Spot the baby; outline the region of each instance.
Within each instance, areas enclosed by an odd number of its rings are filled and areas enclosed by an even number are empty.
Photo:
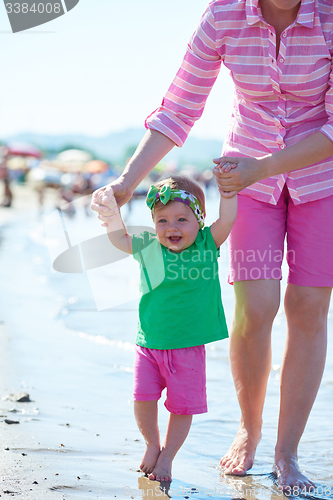
[[[174,175],[150,187],[146,202],[151,211],[156,233],[146,231],[138,235],[128,234],[114,196],[104,197],[103,192],[99,193],[97,202],[108,207],[112,212],[111,217],[99,216],[107,230],[110,241],[117,248],[133,255],[140,265],[140,288],[139,319],[135,350],[134,375],[134,412],[138,427],[146,443],[146,449],[139,468],[153,480],[171,481],[172,461],[188,435],[192,420],[192,415],[207,412],[205,364],[205,344],[225,338],[228,334],[222,303],[217,261],[220,245],[226,240],[237,214],[237,197],[227,198],[220,197],[219,218],[209,227],[204,227],[205,209],[205,197],[200,185],[185,176]],[[167,389],[166,407],[170,414],[164,443],[161,448],[158,424],[158,401],[164,388]]]

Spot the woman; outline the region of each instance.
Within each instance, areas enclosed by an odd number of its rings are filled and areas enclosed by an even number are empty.
[[[214,161],[219,165],[231,164],[235,167],[226,173],[215,172],[223,196],[229,197],[239,193],[239,212],[230,237],[231,270],[229,279],[234,285],[236,298],[235,313],[230,342],[230,361],[241,412],[241,419],[239,431],[229,451],[220,462],[226,474],[243,475],[252,467],[256,448],[261,436],[262,413],[271,360],[270,332],[280,301],[280,270],[284,238],[287,233],[289,274],[285,303],[288,332],[281,374],[281,400],[274,468],[280,486],[285,489],[292,487],[309,488],[314,484],[300,472],[297,461],[297,449],[321,381],[326,354],[327,316],[333,282],[333,226],[331,219],[333,204],[333,98],[331,66],[332,50],[333,6],[320,0],[215,0],[210,3],[188,46],[183,63],[161,105],[146,121],[148,131],[121,177],[112,184],[119,205],[124,204],[131,196],[136,186],[175,145],[181,146],[195,121],[201,116],[208,95],[216,79],[222,62],[228,67],[235,84],[234,110],[222,157]],[[93,201],[93,208],[106,216],[108,211]]]

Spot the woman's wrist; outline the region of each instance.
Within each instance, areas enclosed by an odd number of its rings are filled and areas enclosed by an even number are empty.
[[[139,183],[137,184],[133,181],[131,172],[127,170],[127,166],[117,180],[121,186],[123,191],[131,196]]]
[[[257,158],[259,162],[260,167],[260,171],[258,181],[265,179],[274,175],[276,175],[274,171],[276,167],[275,156],[271,153],[263,157]]]

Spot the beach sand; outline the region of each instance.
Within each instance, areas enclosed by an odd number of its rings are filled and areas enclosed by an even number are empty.
[[[34,192],[26,187],[16,186],[13,209],[0,209],[0,267],[1,271],[0,348],[0,387],[1,407],[0,432],[1,436],[0,463],[1,470],[0,497],[12,496],[32,500],[64,499],[157,498],[217,498],[274,499],[282,498],[270,474],[271,464],[258,462],[251,475],[244,478],[225,477],[217,465],[221,453],[225,451],[237,427],[238,412],[229,370],[222,371],[221,362],[208,370],[208,385],[210,389],[210,413],[196,417],[188,439],[176,458],[174,464],[174,479],[170,486],[147,480],[138,468],[145,445],[135,423],[132,404],[132,345],[136,320],[136,312],[131,303],[124,309],[106,310],[96,314],[106,326],[121,323],[118,343],[89,335],[89,328],[70,329],[60,317],[67,312],[63,305],[63,297],[49,284],[50,276],[56,277],[47,256],[47,248],[29,243],[32,239],[39,243],[42,239],[41,222],[34,224],[38,217],[37,199]],[[70,299],[68,308],[72,307],[71,314],[84,324],[85,316],[95,306],[88,300],[83,304]],[[7,398],[11,394],[16,395],[23,392],[28,394],[32,402],[15,402]],[[168,415],[161,402],[160,427],[164,433]],[[222,351],[211,351],[210,356],[222,356],[227,367],[227,347]],[[67,297],[72,298],[71,277],[65,282]],[[48,202],[52,205],[55,199],[51,193]],[[6,424],[5,419],[18,422]],[[223,378],[223,389],[218,390]]]

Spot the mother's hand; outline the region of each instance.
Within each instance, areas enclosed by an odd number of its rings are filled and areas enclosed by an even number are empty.
[[[111,217],[114,213],[114,198],[117,205],[120,207],[129,201],[133,194],[133,191],[129,189],[123,177],[120,177],[108,185],[107,185],[93,192],[92,197],[91,205],[91,209],[95,211],[101,215],[105,217]]]
[[[214,168],[214,174],[216,178],[219,190],[223,196],[223,197],[230,198],[245,188],[269,176],[266,171],[266,164],[263,160],[266,158],[235,157],[224,156],[213,160],[216,165]],[[228,171],[224,171],[219,170],[227,163],[233,164],[237,166],[232,168]]]

